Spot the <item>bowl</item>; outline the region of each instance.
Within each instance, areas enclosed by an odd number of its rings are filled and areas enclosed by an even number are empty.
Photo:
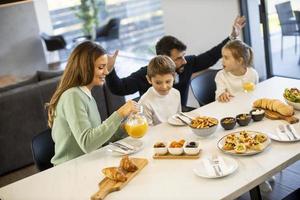
[[[168,147],[169,148],[167,148],[170,154],[175,155],[181,155],[183,152],[183,148],[185,141],[180,140],[179,142],[175,141],[169,142]],[[172,145],[172,143],[176,143],[176,145],[179,145],[181,143],[180,147],[171,147]]]
[[[300,103],[296,103],[288,100],[289,99],[284,98],[287,104],[294,107],[294,109],[299,110],[300,110]]]
[[[251,120],[251,115],[248,113],[242,113],[244,114],[240,114],[236,116],[237,123],[241,126],[247,126]]]
[[[206,137],[212,135],[216,130],[218,125],[218,121],[216,118],[203,116],[201,117],[197,117],[193,119],[189,125],[189,126],[192,130],[193,133],[200,137]]]
[[[235,127],[236,123],[236,119],[233,117],[224,117],[226,118],[222,118],[221,121],[221,126],[226,130],[231,130]]]
[[[261,109],[254,109],[250,111],[251,116],[253,120],[254,121],[260,121],[264,118],[265,114],[265,111]]]
[[[200,149],[199,142],[191,141],[190,142],[186,142],[183,149],[184,149],[184,153],[188,155],[195,155],[199,153],[200,151]]]
[[[164,155],[168,153],[168,151],[167,144],[164,142],[158,142],[156,143],[155,143],[153,147],[154,151],[155,154],[160,155]]]
[[[190,127],[192,130],[192,132],[198,136],[202,137],[206,137],[212,135],[216,130],[218,125],[216,123],[216,125],[206,128],[194,128],[190,126]]]

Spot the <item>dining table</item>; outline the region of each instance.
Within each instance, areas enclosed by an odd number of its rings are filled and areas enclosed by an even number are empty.
[[[260,153],[253,155],[243,156],[226,154],[217,147],[217,143],[224,136],[235,131],[249,130],[261,132],[267,134],[275,133],[280,124],[288,124],[284,121],[265,118],[258,122],[251,121],[249,125],[243,127],[236,125],[233,130],[224,130],[219,124],[216,130],[211,136],[202,138],[194,134],[189,126],[175,126],[166,122],[149,128],[145,136],[137,140],[143,143],[142,149],[129,157],[148,159],[148,164],[122,189],[106,195],[105,200],[142,200],[155,199],[168,200],[182,199],[197,200],[234,199],[249,191],[252,191],[251,199],[260,199],[259,190],[257,186],[300,159],[300,142],[280,142],[272,140],[270,145]],[[28,177],[0,188],[0,200],[29,200],[42,199],[77,200],[90,199],[98,190],[98,183],[106,177],[100,172],[103,168],[120,165],[121,156],[110,153],[108,145],[97,150]],[[206,116],[213,117],[219,120],[225,117],[233,117],[242,113],[248,113],[253,107],[253,102],[260,98],[267,98],[278,99],[284,102],[283,92],[285,88],[300,87],[300,80],[278,77],[273,77],[257,84],[253,92],[242,92],[237,94],[227,104],[216,101],[196,109],[186,114],[194,117],[199,116]],[[156,142],[163,141],[168,142],[182,139],[189,141],[198,141],[201,149],[199,159],[154,159],[153,146]],[[221,156],[225,159],[230,158],[234,159],[238,165],[237,169],[227,176],[218,178],[205,178],[197,176],[194,171],[201,160],[214,155]],[[300,136],[300,122],[292,125]],[[294,116],[300,118],[300,112],[295,110]]]

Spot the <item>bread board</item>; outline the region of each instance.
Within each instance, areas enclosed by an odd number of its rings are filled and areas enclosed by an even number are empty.
[[[297,117],[293,116],[288,117],[288,116],[281,115],[280,113],[273,111],[267,110],[266,108],[265,112],[265,116],[270,119],[275,120],[280,120],[278,119],[284,120],[290,123],[291,124],[298,123],[299,121],[299,119]]]
[[[173,155],[169,153],[168,153],[164,155],[155,154],[153,155],[153,159],[198,159],[200,156],[200,151],[198,154],[192,155],[183,154],[181,155]]]
[[[114,181],[108,178],[105,178],[98,184],[99,188],[98,192],[95,193],[91,198],[91,200],[103,200],[108,194],[112,192],[121,190],[124,186],[136,176],[148,163],[148,161],[147,159],[139,158],[130,158],[138,168],[138,170],[134,172],[128,172],[125,174],[127,178],[127,181],[124,182],[120,182]]]

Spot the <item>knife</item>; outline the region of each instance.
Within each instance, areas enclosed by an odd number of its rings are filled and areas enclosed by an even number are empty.
[[[288,131],[293,135],[295,141],[296,140],[298,139],[295,134],[291,128],[291,125],[287,124],[289,125],[286,125]]]

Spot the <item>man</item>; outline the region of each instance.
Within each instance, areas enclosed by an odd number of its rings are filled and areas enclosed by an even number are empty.
[[[185,55],[187,46],[173,36],[165,36],[158,41],[156,45],[156,55],[167,55],[175,62],[176,66],[177,79],[173,87],[180,91],[182,105],[185,106],[187,102],[189,85],[192,74],[208,68],[215,64],[221,57],[221,49],[229,40],[234,39],[239,36],[241,30],[245,24],[245,17],[239,17],[238,15],[234,22],[232,31],[230,36],[228,37],[219,44],[211,49],[201,54],[197,55]],[[148,82],[146,78],[147,70],[147,66],[141,68],[127,77],[120,79],[117,75],[113,67],[118,53],[117,50],[114,55],[110,57],[110,61],[108,67],[111,71],[109,75],[106,76],[106,81],[107,85],[113,94],[120,95],[120,96],[132,94],[138,91],[141,95],[145,93],[151,85]]]

